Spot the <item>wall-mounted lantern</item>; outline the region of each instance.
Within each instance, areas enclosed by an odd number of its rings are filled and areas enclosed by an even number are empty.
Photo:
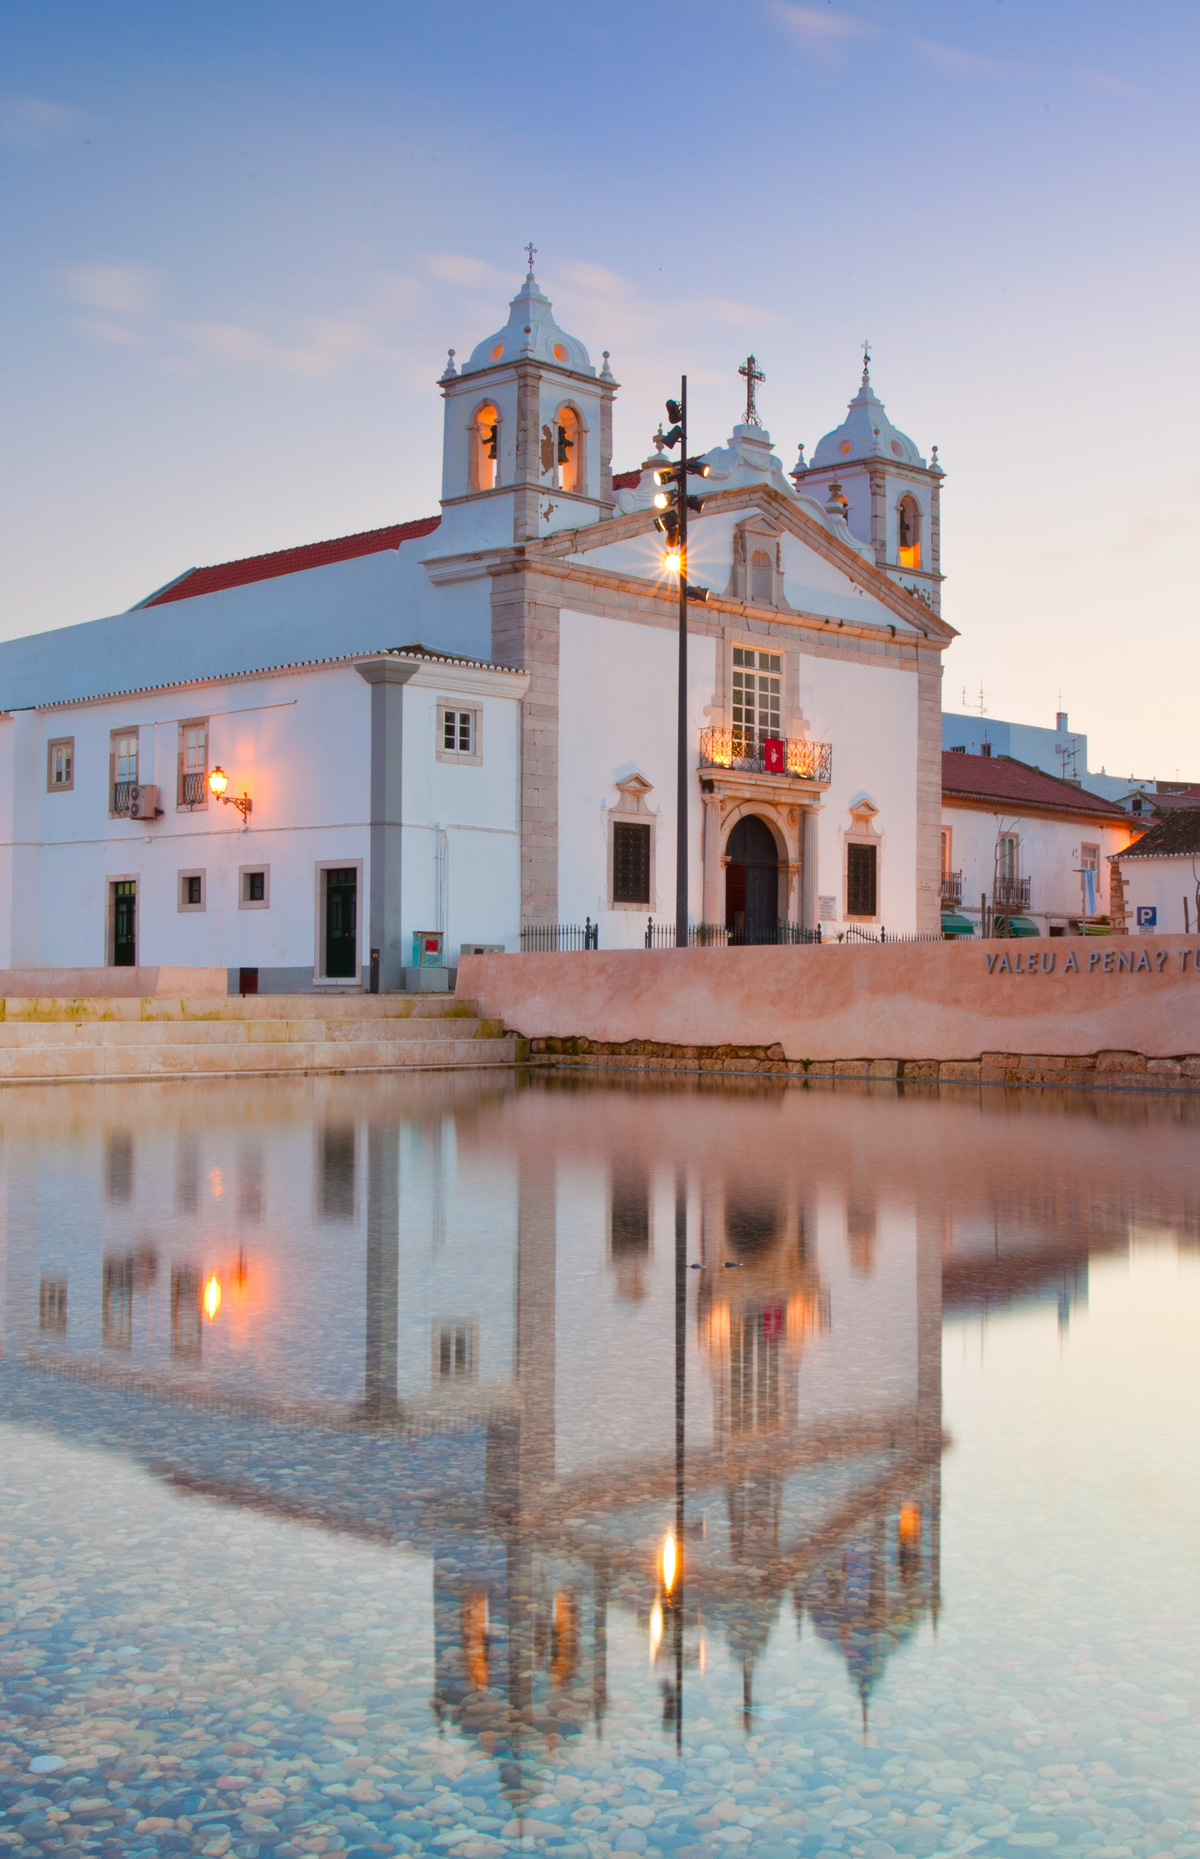
[[[234,805],[240,812],[245,824],[253,805],[251,798],[244,793],[240,796],[228,795],[225,790],[228,786],[228,776],[220,765],[215,765],[208,777],[208,786],[214,797],[225,803]]]

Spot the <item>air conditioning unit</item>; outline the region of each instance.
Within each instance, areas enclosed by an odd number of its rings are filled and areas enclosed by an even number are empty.
[[[130,786],[129,795],[129,818],[139,820],[153,820],[161,813],[159,785],[146,783],[135,783]]]

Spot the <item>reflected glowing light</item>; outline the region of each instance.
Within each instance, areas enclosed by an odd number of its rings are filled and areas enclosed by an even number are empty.
[[[664,1591],[669,1595],[673,1588],[677,1571],[677,1547],[673,1534],[668,1533],[662,1551],[662,1572]]]
[[[205,1284],[202,1298],[203,1308],[209,1320],[214,1321],[220,1309],[222,1298],[222,1292],[220,1282],[215,1275],[209,1278]]]
[[[656,1599],[651,1608],[649,1620],[649,1652],[651,1665],[655,1661],[663,1634],[663,1614],[660,1602]]]
[[[920,1507],[913,1503],[906,1503],[901,1506],[898,1525],[900,1543],[911,1545],[919,1542],[921,1534],[921,1514]]]

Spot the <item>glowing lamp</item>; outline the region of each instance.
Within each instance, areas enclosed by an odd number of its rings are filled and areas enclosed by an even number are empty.
[[[681,556],[679,550],[670,550],[664,555],[663,564],[665,571],[669,574],[679,574],[681,566]]]
[[[219,1311],[222,1299],[222,1292],[219,1279],[214,1275],[209,1278],[204,1287],[202,1300],[204,1311],[210,1322],[215,1319]]]
[[[245,824],[252,809],[253,803],[249,796],[244,793],[240,796],[229,795],[226,791],[229,779],[226,773],[220,765],[216,765],[208,775],[208,787],[213,796],[226,804],[232,804],[240,812]]]
[[[673,1588],[676,1578],[678,1561],[676,1544],[673,1534],[669,1533],[664,1542],[661,1561],[664,1592],[669,1596]]]

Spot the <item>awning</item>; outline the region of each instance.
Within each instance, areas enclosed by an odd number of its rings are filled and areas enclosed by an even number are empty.
[[[1008,919],[1007,934],[1012,937],[1036,937],[1041,935],[1041,929],[1030,917],[1014,916]],[[1000,927],[1006,920],[1001,916],[996,916],[995,923],[1000,934],[1004,933]]]
[[[972,920],[959,913],[944,913],[941,918],[941,927],[943,935],[953,937],[975,936],[975,925]]]

